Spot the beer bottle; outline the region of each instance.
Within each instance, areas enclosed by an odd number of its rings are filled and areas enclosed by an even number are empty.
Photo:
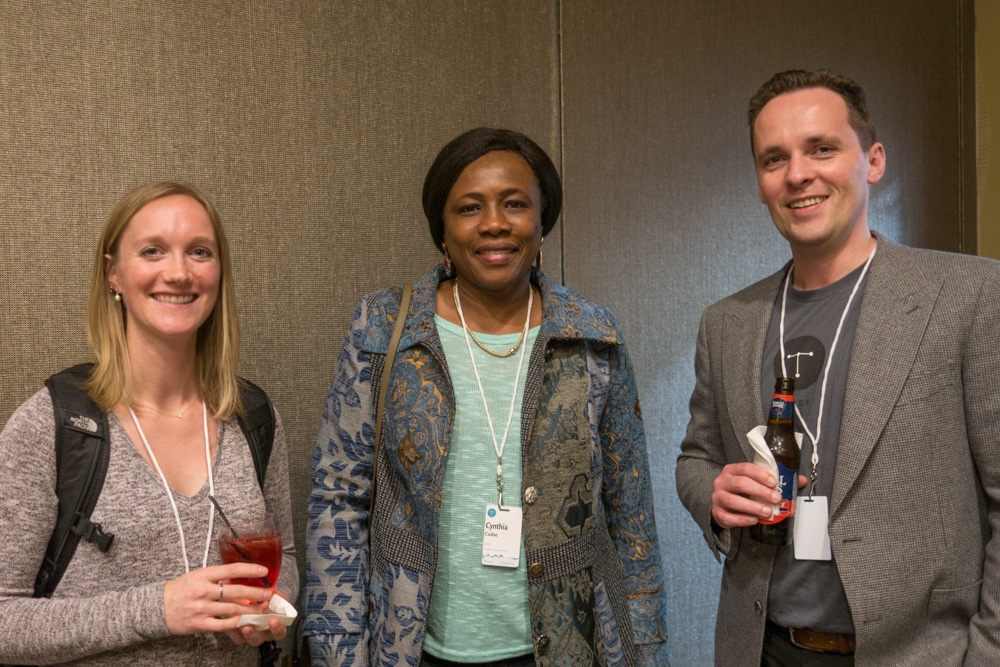
[[[793,533],[792,528],[798,485],[798,470],[800,466],[800,451],[794,433],[795,412],[794,405],[794,378],[777,378],[776,384],[765,432],[764,438],[777,463],[778,473],[778,484],[776,488],[781,492],[781,498],[774,516],[769,519],[759,519],[757,524],[750,527],[750,534],[753,539],[766,544],[777,545],[789,544]]]

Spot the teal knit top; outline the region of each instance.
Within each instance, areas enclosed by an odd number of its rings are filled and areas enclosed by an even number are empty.
[[[438,560],[428,617],[424,649],[436,657],[457,662],[480,662],[493,661],[532,653],[525,558],[522,538],[518,568],[482,566],[484,525],[487,506],[497,504],[496,471],[497,461],[489,426],[462,327],[435,316],[456,399],[455,420],[444,477],[439,521]],[[503,439],[521,350],[504,360],[487,354],[472,342],[472,349],[499,445]],[[520,377],[516,378],[517,395],[503,458],[504,506],[521,506],[521,406],[531,352],[540,329],[529,329]],[[493,350],[507,350],[515,344],[520,334],[491,335],[476,333],[478,339]]]

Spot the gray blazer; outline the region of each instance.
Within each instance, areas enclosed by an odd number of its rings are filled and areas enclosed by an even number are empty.
[[[857,636],[856,665],[1000,665],[1000,296],[1000,261],[898,246],[876,235],[878,246],[861,304],[845,396],[829,527],[832,549],[851,609]],[[726,667],[759,666],[774,548],[752,541],[743,529],[713,530],[710,516],[713,481],[726,463],[752,460],[754,453],[744,434],[764,420],[760,378],[764,337],[782,278],[783,270],[709,307],[702,316],[696,352],[696,385],[690,401],[691,417],[676,469],[679,496],[701,528],[717,559],[725,556],[715,642],[715,664]]]

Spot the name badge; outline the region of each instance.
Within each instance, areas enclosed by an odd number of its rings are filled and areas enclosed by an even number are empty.
[[[514,568],[518,568],[521,545],[522,512],[520,507],[505,507],[501,508],[496,505],[488,505],[486,509],[483,536],[482,565],[487,566]]]
[[[807,560],[828,561],[832,559],[828,528],[828,511],[827,498],[823,496],[813,496],[804,495],[797,498],[793,531],[794,556],[798,560]]]

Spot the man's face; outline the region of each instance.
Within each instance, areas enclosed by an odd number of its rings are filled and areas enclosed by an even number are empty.
[[[754,151],[760,200],[767,206],[776,227],[789,243],[793,251],[815,255],[828,255],[842,250],[853,240],[868,239],[867,210],[870,185],[876,183],[885,171],[884,148],[877,142],[865,152],[849,122],[847,104],[838,94],[826,88],[809,88],[779,95],[765,105],[755,120],[753,127]]]

